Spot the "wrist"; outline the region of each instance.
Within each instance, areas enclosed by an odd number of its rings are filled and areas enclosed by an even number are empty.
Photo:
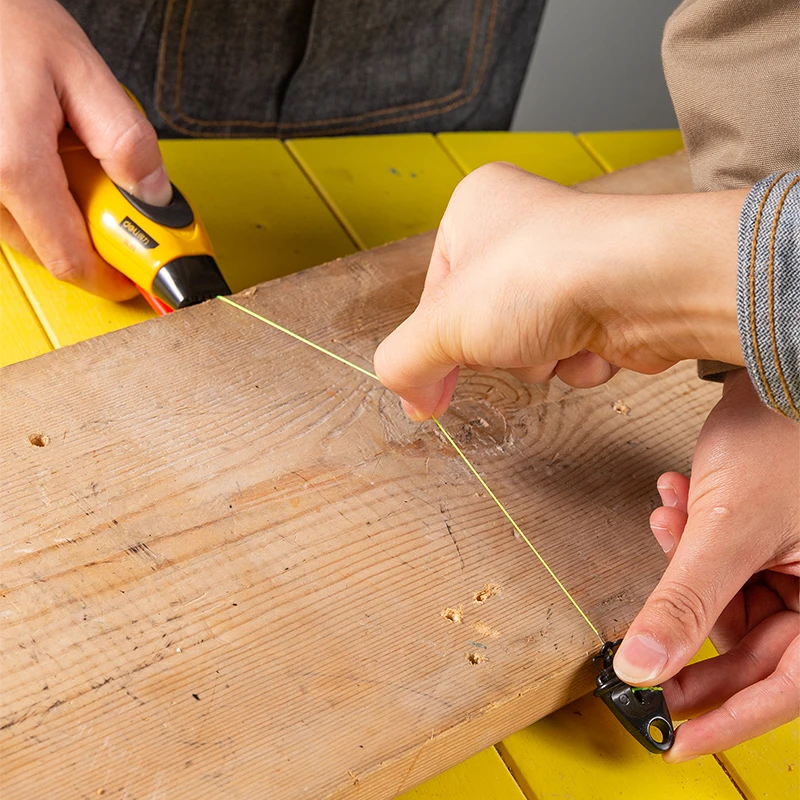
[[[736,313],[737,236],[740,211],[746,190],[688,195],[596,197],[600,204],[596,217],[600,222],[595,235],[602,262],[588,291],[592,295],[590,315],[597,321],[595,345],[617,364],[642,371],[656,371],[684,359],[710,359],[743,365]]]

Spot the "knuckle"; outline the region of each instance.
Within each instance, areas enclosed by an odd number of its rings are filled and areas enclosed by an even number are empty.
[[[0,156],[0,197],[14,192],[17,188],[23,184],[24,176],[28,173],[29,175],[32,166],[25,157],[19,156],[15,157],[8,153],[4,152]]]
[[[148,121],[137,112],[126,119],[125,123],[112,136],[110,145],[105,158],[117,161],[129,161],[135,158],[145,150],[157,148],[157,137],[155,131]]]
[[[687,687],[685,676],[682,672],[679,672],[668,681],[669,691],[669,704],[670,708],[686,708],[690,697],[690,693]]]
[[[710,607],[709,598],[696,588],[689,585],[672,585],[663,587],[657,598],[651,598],[651,606],[654,612],[665,621],[671,629],[683,631],[699,631],[706,632],[708,627],[708,613],[706,609]]]
[[[51,274],[58,280],[70,283],[79,283],[84,276],[85,271],[81,262],[76,259],[67,257],[44,260],[44,265]]]
[[[764,658],[757,648],[754,648],[751,643],[745,640],[741,642],[739,646],[736,650],[736,657],[743,663],[742,666],[745,669],[750,666],[752,672],[761,673],[764,662]]]
[[[778,690],[783,694],[788,695],[798,708],[796,713],[800,714],[800,677],[795,670],[789,669],[781,669],[775,673],[775,679],[778,684]]]
[[[460,183],[470,185],[475,184],[482,185],[485,183],[492,183],[499,179],[503,179],[522,170],[508,162],[497,161],[485,164],[479,167],[467,175]]]

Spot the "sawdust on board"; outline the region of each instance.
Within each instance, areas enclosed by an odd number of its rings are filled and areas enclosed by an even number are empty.
[[[625,403],[621,399],[617,399],[612,405],[613,411],[618,414],[627,416],[631,413],[631,408]]]
[[[442,617],[447,620],[456,623],[461,623],[463,620],[463,609],[461,605],[457,608],[446,608],[442,609],[441,614]]]
[[[492,638],[499,636],[500,632],[492,628],[487,624],[479,620],[472,625],[474,629],[480,636]]]
[[[502,590],[500,586],[494,584],[486,583],[483,588],[474,594],[473,599],[478,603],[482,603],[491,598],[500,594]]]

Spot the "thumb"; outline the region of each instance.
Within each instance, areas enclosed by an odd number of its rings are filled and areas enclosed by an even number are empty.
[[[453,312],[454,306],[452,294],[442,288],[447,281],[449,263],[443,244],[443,235],[440,227],[432,254],[421,299],[415,311],[379,345],[374,356],[374,366],[377,375],[383,384],[402,398],[405,410],[411,418],[419,421],[444,413],[452,397],[458,374],[458,367],[464,360],[449,352],[442,340],[441,331],[457,329],[459,322]]]
[[[144,201],[153,205],[167,205],[171,199],[172,191],[159,148],[155,130],[129,97],[98,53],[92,49],[79,69],[61,70],[65,84],[59,88],[65,114],[72,128],[94,157],[98,159],[109,178],[119,186]]]
[[[746,537],[731,531],[731,525],[735,523],[722,508],[710,506],[693,510],[670,562],[661,580],[632,624],[614,659],[614,669],[622,680],[633,685],[653,685],[661,683],[678,673],[698,651],[718,618],[731,600],[759,567],[753,563],[757,556]]]
[[[443,352],[427,307],[423,304],[381,343],[374,356],[374,365],[377,376],[384,385],[401,397],[405,411],[413,420],[420,421],[443,414],[451,401],[458,374],[458,363]],[[439,306],[437,314],[443,312]]]

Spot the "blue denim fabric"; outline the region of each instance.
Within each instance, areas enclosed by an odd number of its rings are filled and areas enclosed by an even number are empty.
[[[752,381],[763,401],[787,417],[800,421],[800,172],[784,172],[771,175],[755,185],[746,199],[741,216],[739,235],[737,305],[738,320],[745,361]]]
[[[219,0],[60,0],[81,25],[119,80],[137,96],[161,137],[288,137],[421,131],[508,129],[543,12],[544,0]]]

